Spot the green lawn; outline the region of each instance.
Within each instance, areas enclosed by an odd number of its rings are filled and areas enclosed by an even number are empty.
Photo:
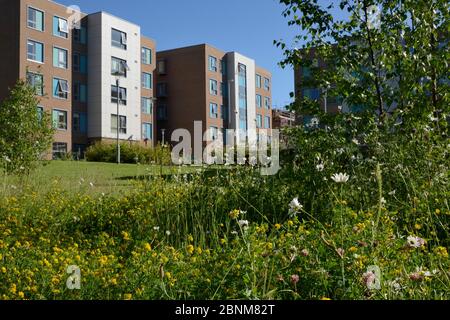
[[[180,173],[188,173],[199,169],[194,167],[184,167],[149,165],[98,163],[79,161],[51,161],[45,163],[28,177],[21,178],[15,177],[0,177],[1,191],[6,194],[13,194],[24,188],[29,188],[38,192],[44,192],[56,187],[73,192],[89,192],[120,193],[127,189],[131,188],[136,181],[144,179],[149,179],[155,176],[163,175],[165,176]]]

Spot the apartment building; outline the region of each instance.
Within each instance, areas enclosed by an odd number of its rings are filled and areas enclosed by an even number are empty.
[[[286,110],[278,110],[274,109],[273,111],[272,109],[273,128],[276,129],[282,129],[282,128],[294,126],[296,121],[296,116],[295,112],[288,111]]]
[[[209,141],[218,139],[219,133],[229,129],[237,130],[240,140],[257,141],[259,136],[263,131],[270,136],[272,127],[271,104],[271,85],[272,81],[270,72],[256,65],[255,61],[236,52],[225,52],[207,44],[203,44],[176,49],[157,52],[156,82],[158,139],[165,142],[170,142],[171,135],[174,130],[182,128],[187,129],[194,138],[194,120],[203,122],[202,132],[210,131]],[[223,133],[225,144],[227,138]]]
[[[0,81],[0,100],[4,99],[18,79],[23,79],[36,88],[36,93],[40,101],[37,112],[47,112],[51,114],[55,131],[53,146],[50,157],[59,158],[70,152],[81,157],[88,144],[100,140],[110,141],[117,138],[118,130],[120,140],[154,146],[155,126],[153,108],[154,96],[155,42],[143,36],[139,26],[104,12],[85,14],[48,0],[0,0],[0,4],[4,11],[4,16],[0,21],[0,37],[2,50],[0,50],[0,68],[3,72]],[[119,115],[119,128],[116,124]]]
[[[342,111],[342,102],[336,97],[328,95],[326,91],[312,85],[310,80],[313,80],[313,69],[323,69],[327,68],[326,63],[316,55],[316,51],[313,47],[308,54],[308,58],[310,62],[310,66],[295,66],[294,70],[295,92],[295,96],[303,98],[307,98],[318,101],[320,106],[324,112],[335,114]],[[297,123],[309,124],[314,117],[311,115],[307,115],[297,114]]]

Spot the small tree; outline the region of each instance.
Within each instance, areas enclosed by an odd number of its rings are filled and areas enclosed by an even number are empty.
[[[54,131],[51,124],[50,115],[42,111],[37,108],[39,101],[35,94],[35,89],[31,87],[22,80],[19,80],[6,99],[0,105],[0,156],[5,164],[6,173],[28,174],[31,170],[35,168],[38,162],[46,151],[50,148]]]

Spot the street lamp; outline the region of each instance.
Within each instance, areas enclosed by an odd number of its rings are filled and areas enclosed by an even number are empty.
[[[119,70],[117,70],[114,74],[117,78],[116,77],[117,97],[117,142],[116,140],[117,148],[117,164],[121,164],[120,145],[120,115],[119,111],[120,101],[120,77],[126,75],[126,71],[129,71],[130,69],[125,61],[121,61],[119,65]]]

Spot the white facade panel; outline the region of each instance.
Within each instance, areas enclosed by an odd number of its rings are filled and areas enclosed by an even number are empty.
[[[119,77],[120,87],[127,89],[127,104],[119,106],[119,115],[127,117],[127,134],[120,134],[120,139],[137,141],[141,140],[141,66],[140,62],[141,52],[141,40],[140,27],[128,22],[102,12],[88,16],[88,37],[89,41],[88,62],[88,97],[89,101],[88,120],[88,138],[103,138],[116,139],[117,135],[111,131],[111,115],[117,114],[117,104],[111,101],[111,86],[116,85],[117,76],[111,74],[111,61],[113,57],[125,60],[130,69],[127,73],[127,77]],[[126,50],[112,46],[112,29],[126,33]]]

